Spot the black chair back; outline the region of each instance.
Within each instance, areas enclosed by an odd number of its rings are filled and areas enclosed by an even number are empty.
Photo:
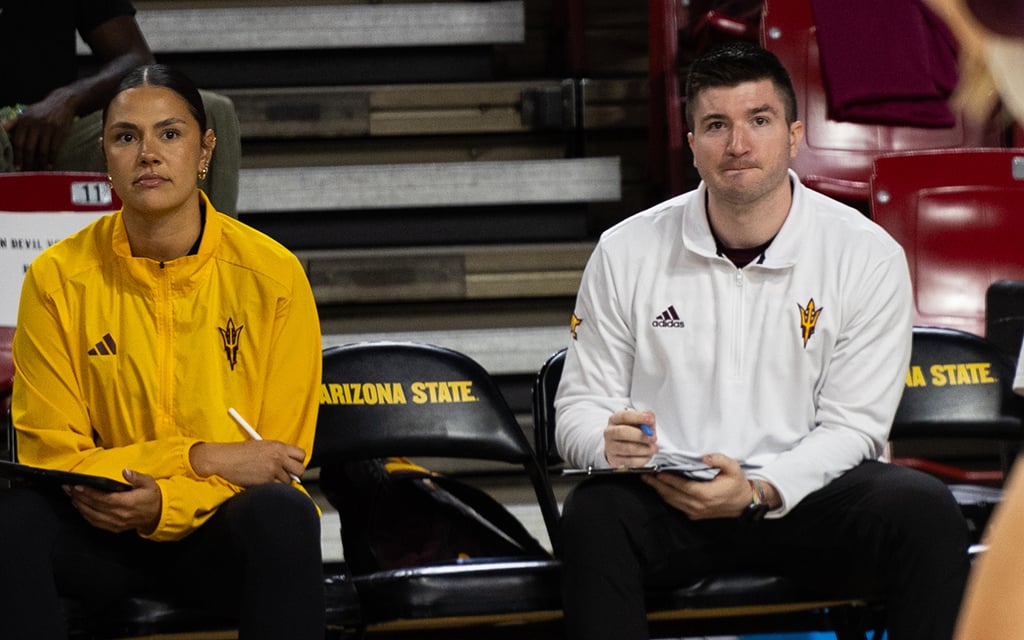
[[[910,368],[905,389],[895,417],[891,436],[893,440],[912,437],[979,438],[1018,441],[1022,438],[1022,417],[1024,413],[1024,400],[1012,392],[1014,369],[1009,359],[996,345],[974,334],[952,329],[932,327],[914,327]]]
[[[554,494],[525,434],[490,374],[467,355],[433,345],[397,342],[368,342],[327,348],[324,352],[321,401],[311,466],[320,466],[330,461],[393,456],[466,458],[519,464],[531,480],[552,545],[558,547],[558,509]]]
[[[985,325],[985,338],[995,344],[1014,361],[1018,359],[1024,337],[1024,280],[998,280],[990,285],[986,292]]]
[[[946,482],[962,510],[973,542],[980,542],[993,512],[1002,499],[1001,487],[1015,462],[1024,430],[1024,399],[1012,392],[1012,383],[1015,371],[1010,356],[994,343],[971,333],[948,328],[914,327],[912,354],[904,391],[894,421],[890,437],[893,451],[892,461],[930,474]]]
[[[533,388],[533,408],[535,448],[538,459],[547,467],[555,466],[563,462],[554,443],[555,416],[554,403],[555,397],[564,366],[566,349],[561,349],[550,356],[539,372]]]

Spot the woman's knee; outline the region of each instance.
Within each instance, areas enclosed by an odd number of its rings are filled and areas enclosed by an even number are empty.
[[[235,522],[242,535],[251,539],[254,532],[261,532],[266,536],[293,544],[315,540],[319,544],[320,527],[319,514],[315,505],[310,498],[290,485],[280,484],[267,484],[251,487],[230,500],[228,505],[229,515]]]
[[[0,539],[6,541],[18,538],[28,541],[43,537],[51,540],[55,537],[59,522],[50,500],[34,490],[17,488],[0,491]]]

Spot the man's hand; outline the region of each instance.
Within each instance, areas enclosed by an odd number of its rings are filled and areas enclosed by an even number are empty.
[[[693,520],[739,517],[751,501],[752,495],[751,486],[737,461],[722,454],[710,454],[703,457],[703,462],[709,466],[720,469],[719,474],[711,481],[690,480],[669,472],[641,476],[645,483],[651,485],[669,505],[681,511]]]
[[[627,409],[611,415],[604,431],[605,456],[610,466],[614,468],[626,466],[644,466],[658,450],[654,413],[650,411],[642,411]],[[649,436],[641,429],[641,425],[647,425],[654,434]]]
[[[245,487],[276,482],[292,483],[291,474],[300,477],[304,471],[305,452],[301,448],[278,441],[263,440],[234,443],[201,443],[193,446],[189,452],[191,464],[196,473],[203,476],[218,475],[239,486]]]
[[[162,494],[153,476],[125,469],[123,475],[126,481],[133,486],[132,490],[120,492],[108,492],[80,485],[65,487],[66,493],[70,496],[72,504],[89,523],[97,528],[116,533],[132,530],[152,532],[158,524],[162,508]]]
[[[64,89],[57,89],[40,102],[26,106],[17,118],[3,124],[12,142],[15,168],[26,171],[52,170],[59,150],[70,130],[76,116],[76,101],[71,92]]]

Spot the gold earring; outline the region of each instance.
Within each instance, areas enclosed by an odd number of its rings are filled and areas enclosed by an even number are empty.
[[[198,176],[199,181],[203,181],[206,179],[208,171],[208,166],[205,166],[199,171]]]

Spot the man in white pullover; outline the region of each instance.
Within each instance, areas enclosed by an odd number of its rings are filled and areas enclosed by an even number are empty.
[[[572,340],[556,402],[558,450],[571,466],[599,468],[646,465],[655,453],[682,452],[719,470],[713,481],[688,480],[674,474],[597,476],[579,485],[568,498],[563,514],[565,611],[570,638],[646,638],[648,633],[643,595],[645,585],[678,586],[713,569],[758,568],[788,572],[811,586],[848,579],[850,586],[874,585],[887,600],[889,640],[950,638],[968,569],[966,526],[955,502],[940,481],[910,469],[878,462],[904,385],[911,343],[911,287],[903,250],[881,229],[854,210],[805,188],[788,168],[803,133],[789,76],[774,55],[754,45],[729,45],[693,62],[687,84],[688,138],[702,182],[697,189],[627,219],[604,234],[585,271],[572,320]]]

